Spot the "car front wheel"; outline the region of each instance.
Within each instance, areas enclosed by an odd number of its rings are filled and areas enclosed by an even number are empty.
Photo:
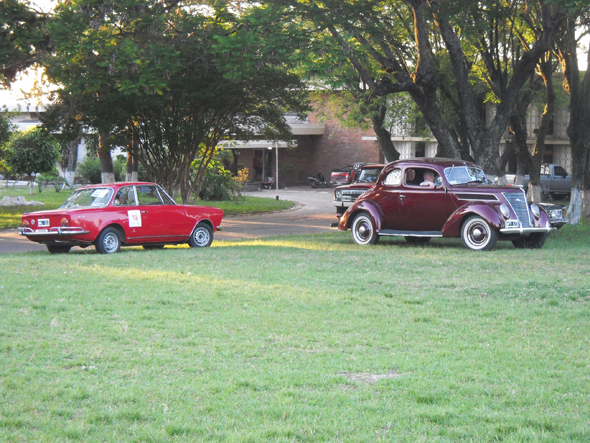
[[[367,212],[362,212],[356,216],[352,224],[352,238],[355,243],[359,245],[372,245],[378,243],[379,237],[376,231],[371,218]]]
[[[105,228],[99,235],[96,241],[95,245],[98,252],[102,254],[110,254],[119,252],[121,245],[121,237],[117,229],[113,228]]]
[[[464,245],[471,250],[486,251],[493,249],[498,239],[498,232],[494,229],[482,218],[478,216],[472,216],[464,222],[461,232],[461,237]]]
[[[210,226],[204,223],[199,223],[194,230],[190,237],[188,242],[190,247],[206,247],[210,246],[213,240],[213,232]]]

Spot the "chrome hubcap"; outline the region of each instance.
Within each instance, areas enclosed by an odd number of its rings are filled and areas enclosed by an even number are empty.
[[[193,239],[194,237],[195,243],[199,246],[204,246],[208,244],[210,236],[209,237],[209,232],[204,228],[197,228],[194,233]]]
[[[105,250],[110,253],[115,252],[118,246],[118,239],[115,235],[110,233],[105,236],[103,243]]]
[[[483,236],[483,232],[478,228],[475,228],[472,232],[472,236],[475,241],[479,241],[481,240]]]

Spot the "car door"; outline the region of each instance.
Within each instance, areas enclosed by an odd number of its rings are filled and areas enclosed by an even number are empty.
[[[426,168],[409,168],[404,171],[403,180],[398,189],[398,200],[397,211],[392,215],[389,229],[404,231],[419,232],[441,231],[449,215],[450,199],[436,171]],[[437,178],[435,185],[423,185],[424,176],[427,171],[434,173]]]
[[[399,167],[390,171],[380,184],[379,182],[375,187],[371,197],[380,208],[384,216],[381,228],[388,230],[397,230],[397,221],[401,209],[399,195],[400,195],[402,179],[402,171]]]
[[[186,216],[182,208],[176,205],[167,198],[162,198],[162,194],[159,190],[159,186],[151,184],[136,185],[135,188],[138,204],[137,209],[139,217],[135,222],[137,231],[142,233],[138,240],[144,242],[158,242],[177,241],[187,237],[191,232],[186,232]]]

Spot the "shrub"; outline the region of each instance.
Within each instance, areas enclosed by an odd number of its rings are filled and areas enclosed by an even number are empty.
[[[22,133],[15,133],[8,144],[8,149],[7,162],[12,172],[18,175],[29,175],[34,176],[35,173],[42,173],[49,172],[53,170],[59,158],[59,145],[55,139],[46,131],[41,128],[37,127]]]
[[[96,184],[101,183],[101,172],[99,159],[96,157],[86,157],[83,162],[78,165],[77,171],[80,176],[87,182],[92,184]]]

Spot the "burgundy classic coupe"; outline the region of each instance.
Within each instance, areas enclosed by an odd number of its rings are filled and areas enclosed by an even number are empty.
[[[105,254],[118,252],[122,245],[141,245],[146,249],[158,249],[167,244],[187,243],[192,247],[207,247],[213,242],[213,232],[219,229],[223,215],[222,209],[208,207],[180,205],[176,204],[161,187],[153,183],[134,183],[127,182],[86,186],[77,189],[59,209],[22,214],[21,234],[33,241],[46,245],[50,253],[66,253],[74,246],[86,247],[94,245],[99,253]]]
[[[552,228],[547,214],[537,205],[528,203],[525,192],[520,188],[496,186],[489,183],[483,171],[474,164],[460,160],[433,158],[422,158],[397,161],[389,164],[383,170],[374,186],[359,197],[340,218],[338,229],[344,230],[351,229],[353,241],[360,245],[376,244],[380,236],[404,236],[409,243],[423,244],[436,237],[460,237],[467,248],[474,250],[491,250],[498,240],[510,240],[518,248],[542,248]]]

